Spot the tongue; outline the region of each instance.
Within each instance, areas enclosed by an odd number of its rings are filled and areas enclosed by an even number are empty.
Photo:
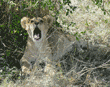
[[[37,40],[40,38],[38,33],[37,36],[35,33],[34,38]]]

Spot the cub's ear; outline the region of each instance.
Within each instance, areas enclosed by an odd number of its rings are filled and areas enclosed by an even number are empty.
[[[27,29],[26,28],[26,24],[30,22],[30,18],[24,17],[21,19],[21,24],[22,28],[24,28],[25,30],[29,30]]]
[[[48,15],[43,17],[44,22],[48,24],[49,25],[49,29],[50,28],[55,20],[55,18],[51,16]]]

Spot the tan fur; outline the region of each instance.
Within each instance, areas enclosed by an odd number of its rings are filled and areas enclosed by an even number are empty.
[[[52,25],[54,21],[54,18],[48,15],[41,18],[40,17],[31,19],[26,17],[23,17],[21,20],[21,24],[22,28],[23,28],[28,31],[28,36],[27,45],[23,56],[20,62],[21,62],[22,70],[22,71],[26,73],[30,73],[30,72],[33,67],[32,61],[33,63],[34,61],[34,67],[39,67],[39,63],[43,61],[46,62],[47,66],[48,66],[50,62],[54,61],[54,62],[59,60],[67,51],[71,50],[71,46],[73,42],[76,39],[72,38],[69,34],[64,33],[59,29],[60,30],[56,29],[54,29],[53,30]],[[39,38],[40,33],[41,33],[41,37],[39,40]],[[43,70],[47,72],[48,69]],[[38,29],[39,30],[42,32],[39,33]]]

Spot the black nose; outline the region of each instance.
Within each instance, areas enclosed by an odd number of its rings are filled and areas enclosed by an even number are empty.
[[[36,25],[40,24],[38,23],[40,22],[35,22]]]

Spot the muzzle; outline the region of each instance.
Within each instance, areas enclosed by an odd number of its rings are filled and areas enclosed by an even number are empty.
[[[38,27],[37,25],[36,27],[33,34],[35,34],[33,36],[35,40],[40,40],[41,38],[41,31]]]

